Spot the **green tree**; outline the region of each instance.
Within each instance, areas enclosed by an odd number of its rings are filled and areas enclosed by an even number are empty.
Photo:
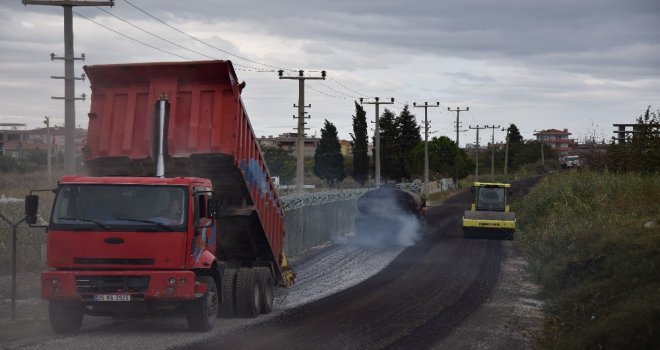
[[[398,132],[396,143],[398,145],[399,159],[400,160],[399,167],[400,171],[398,180],[405,178],[410,178],[411,174],[406,169],[406,161],[409,157],[409,154],[422,140],[420,133],[420,127],[417,123],[415,114],[410,113],[409,106],[406,104],[396,120]]]
[[[507,166],[509,170],[514,168],[514,164],[513,160],[517,157],[516,156],[520,151],[524,142],[523,138],[519,130],[515,124],[511,123],[507,130],[508,130],[507,137],[509,151],[508,158],[508,162]],[[503,158],[501,164],[503,164],[504,162]]]
[[[383,179],[395,180],[399,181],[402,177],[405,171],[401,169],[402,155],[401,157],[398,143],[399,132],[395,113],[386,108],[379,119],[380,139],[380,153],[381,175]]]
[[[355,114],[353,117],[353,177],[355,181],[363,185],[368,180],[369,174],[368,140],[366,113],[361,105],[355,102]]]
[[[417,123],[415,114],[410,113],[408,105],[406,104],[398,117],[397,116],[396,122],[399,133],[397,142],[403,154],[409,152],[419,144],[422,140],[420,133],[420,127]]]
[[[264,158],[266,162],[271,176],[279,176],[281,184],[290,184],[293,180],[295,176],[296,164],[296,158],[288,152],[282,149],[273,147],[264,147],[263,152]]]
[[[508,130],[508,141],[510,144],[519,144],[523,143],[523,138],[519,130],[516,125],[512,123],[509,127]]]
[[[456,170],[458,167],[458,175],[462,178],[473,172],[475,164],[462,149],[459,149],[453,140],[445,136],[438,137],[433,137],[429,142],[429,177],[437,179],[445,177],[452,177],[456,175]],[[416,146],[409,154],[406,164],[407,169],[411,174],[420,176],[423,174],[424,160],[424,143],[420,142]]]
[[[321,140],[314,157],[314,174],[325,181],[331,189],[336,181],[342,182],[345,177],[345,170],[343,164],[343,157],[340,146],[336,127],[326,119],[324,126],[321,130]]]
[[[517,169],[524,165],[536,163],[541,161],[541,145],[539,141],[531,140],[520,144],[512,160],[510,153],[510,158],[514,169]],[[546,161],[548,160],[557,159],[558,156],[556,151],[547,144],[543,146],[543,156]],[[488,161],[488,166],[491,166]]]
[[[633,127],[634,133],[628,136],[624,143],[612,144],[608,149],[608,156],[610,160],[610,167],[615,170],[620,171],[628,171],[639,172],[643,174],[652,174],[660,172],[660,109],[653,113],[648,106],[646,111],[637,118],[637,124]]]

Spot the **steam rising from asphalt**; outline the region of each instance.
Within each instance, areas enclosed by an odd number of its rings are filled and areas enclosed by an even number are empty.
[[[420,199],[413,193],[394,188],[380,188],[361,197],[358,202],[358,212],[355,222],[356,236],[349,240],[354,245],[375,248],[380,248],[396,246],[401,247],[412,246],[421,239],[423,227],[419,214],[421,203]]]

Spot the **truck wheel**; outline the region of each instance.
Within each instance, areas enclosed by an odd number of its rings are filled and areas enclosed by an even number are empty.
[[[220,306],[218,316],[220,317],[231,318],[236,316],[236,308],[235,304],[236,298],[236,285],[237,269],[233,268],[225,268],[223,273],[221,286],[222,302]]]
[[[239,317],[250,318],[254,318],[260,314],[261,306],[261,299],[259,287],[254,269],[250,268],[240,268],[238,271],[236,283],[236,308]]]
[[[201,276],[197,278],[198,282],[206,283],[208,287],[207,292],[201,297],[187,302],[186,307],[186,315],[190,329],[194,331],[208,331],[212,329],[216,320],[218,309],[218,299],[217,288],[214,279],[208,276]]]
[[[54,331],[59,334],[68,334],[77,332],[81,328],[85,309],[81,303],[73,302],[49,301],[49,317],[51,326]]]
[[[261,297],[261,305],[260,312],[263,314],[268,314],[272,311],[274,296],[273,285],[273,281],[271,272],[269,268],[261,267],[255,269],[257,276],[257,280]]]

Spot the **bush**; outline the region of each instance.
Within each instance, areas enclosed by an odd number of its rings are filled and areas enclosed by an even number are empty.
[[[607,349],[612,348],[649,349],[660,344],[660,251],[660,230],[657,225],[653,228],[644,228],[644,223],[660,219],[660,178],[631,174],[613,174],[582,171],[571,171],[548,177],[535,187],[528,196],[515,204],[520,226],[515,243],[529,259],[532,274],[542,283],[548,316],[540,341],[541,348],[556,349]]]

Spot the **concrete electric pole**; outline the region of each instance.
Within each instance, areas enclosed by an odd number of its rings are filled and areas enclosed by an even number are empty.
[[[481,127],[480,128],[478,124],[476,127],[469,126],[469,129],[475,129],[477,130],[476,135],[476,162],[475,177],[475,181],[479,181],[479,130],[488,128],[486,127],[488,126]]]
[[[44,119],[44,123],[46,126],[47,135],[46,136],[46,140],[47,148],[46,146],[47,154],[47,168],[48,182],[49,186],[52,186],[52,175],[51,154],[51,145],[50,128],[50,124],[49,117],[45,115]]]
[[[324,80],[326,77],[326,72],[324,69],[321,73],[321,77],[310,77],[304,76],[304,70],[298,70],[299,75],[289,77],[283,75],[283,70],[278,70],[279,79],[289,79],[298,80],[299,84],[298,116],[296,151],[297,155],[296,178],[296,192],[300,193],[304,192],[304,141],[305,119],[305,113],[304,108],[306,107],[304,103],[305,98],[304,95],[304,80]]]
[[[52,99],[60,99],[65,100],[65,132],[64,155],[64,172],[67,176],[75,174],[75,100],[85,100],[84,94],[79,98],[75,97],[75,80],[80,80],[85,78],[78,78],[74,76],[74,60],[84,60],[84,55],[80,58],[74,57],[73,33],[73,22],[72,18],[74,6],[114,6],[114,1],[60,0],[22,0],[23,5],[40,5],[61,6],[64,11],[64,39],[65,53],[64,57],[55,57],[55,54],[51,54],[51,60],[60,59],[65,61],[65,75],[62,77],[50,77],[56,79],[65,79],[65,97],[52,97]]]
[[[379,101],[379,97],[374,97],[375,101],[369,102],[365,102],[362,97],[359,99],[361,104],[375,104],[375,146],[375,183],[376,187],[380,187],[380,141],[379,118],[379,104],[394,104],[394,98],[391,98],[391,102],[383,102]]]
[[[494,137],[494,132],[496,128],[500,128],[502,126],[498,125],[488,126],[487,125],[484,127],[492,129],[491,148],[492,153],[491,154],[491,181],[494,181],[495,174],[494,171],[494,154],[495,150]]]
[[[452,109],[449,107],[446,109],[451,112],[451,111],[455,111],[456,113],[456,145],[459,150],[460,150],[459,136],[460,124],[460,120],[459,116],[461,111],[469,111],[469,107],[462,109],[459,107],[455,108],[457,109]],[[458,189],[458,179],[459,175],[458,162],[459,161],[455,160],[456,168],[456,172],[454,181],[455,185],[455,188]]]
[[[461,148],[460,147],[459,140],[459,131],[460,127],[459,120],[460,112],[465,111],[469,111],[469,107],[464,108],[466,109],[462,109],[459,107],[455,108],[457,109],[452,109],[449,107],[446,109],[449,111],[455,111],[456,113],[456,141],[457,147]]]
[[[543,132],[541,131],[534,130],[537,136],[541,146],[541,163],[544,167],[544,138],[539,134]]]
[[[417,107],[424,108],[425,112],[425,119],[424,123],[425,127],[425,134],[424,157],[424,192],[425,198],[428,198],[429,192],[429,167],[428,144],[428,125],[429,125],[427,116],[427,112],[428,108],[435,107],[439,107],[439,102],[436,102],[436,105],[429,105],[428,102],[424,102],[424,105],[417,106],[415,102],[413,102],[413,107]]]
[[[501,129],[501,131],[506,131],[506,139],[505,154],[504,171],[504,175],[507,176],[508,172],[508,161],[509,141],[509,128],[505,128],[507,129]]]

